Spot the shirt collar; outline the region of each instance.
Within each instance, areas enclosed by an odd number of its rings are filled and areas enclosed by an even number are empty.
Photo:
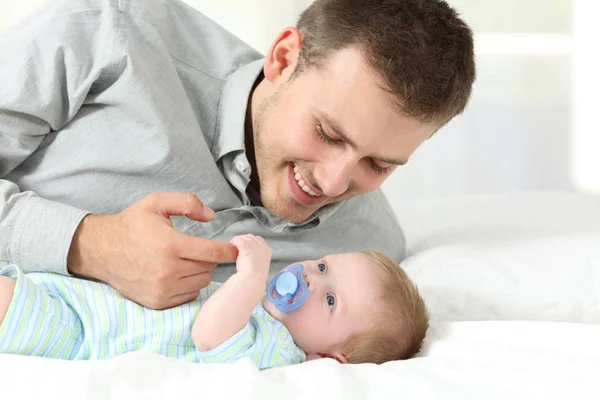
[[[215,137],[211,151],[214,159],[217,161],[227,154],[236,151],[245,151],[245,120],[247,108],[252,89],[257,79],[262,72],[264,61],[264,57],[241,67],[231,74],[226,81],[219,103],[215,133]]]

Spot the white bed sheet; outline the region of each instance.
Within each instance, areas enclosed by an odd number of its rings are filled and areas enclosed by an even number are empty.
[[[383,365],[338,365],[334,361],[326,360],[259,372],[250,361],[243,360],[231,365],[196,365],[145,353],[129,354],[105,361],[79,362],[30,358],[19,356],[1,356],[0,361],[1,391],[15,395],[7,398],[87,399],[233,398],[238,399],[388,399],[598,399],[600,394],[597,381],[600,368],[600,325],[547,322],[519,322],[481,321],[446,323],[434,326],[432,335],[428,338],[423,356],[404,362],[394,362]]]
[[[231,365],[196,365],[145,353],[128,354],[106,361],[71,362],[0,354],[0,398],[88,399],[179,398],[295,399],[312,397],[328,399],[384,399],[391,398],[442,399],[600,399],[600,317],[600,200],[564,193],[547,192],[486,196],[404,205],[399,212],[408,239],[409,257],[402,264],[417,283],[427,302],[434,320],[421,355],[415,359],[381,365],[339,365],[329,359],[260,372],[247,359]]]

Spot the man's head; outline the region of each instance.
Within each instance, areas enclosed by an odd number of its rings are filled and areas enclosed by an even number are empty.
[[[385,255],[377,252],[332,254],[319,260],[303,261],[304,271],[303,279],[308,287],[308,297],[300,307],[289,313],[281,313],[268,301],[264,302],[265,308],[288,329],[297,345],[305,351],[309,360],[325,357],[333,358],[343,363],[381,363],[393,360],[410,358],[418,352],[428,326],[428,317],[424,303],[417,290],[402,269]]]
[[[258,185],[263,203],[273,213],[296,223],[302,222],[322,206],[377,189],[397,166],[405,163],[417,148],[439,128],[465,109],[475,76],[472,33],[445,2],[437,0],[316,0],[300,17],[297,28],[288,28],[279,35],[267,53],[264,69],[265,78],[253,92],[250,109],[252,124],[253,140],[247,140],[247,145],[254,148],[255,162],[253,184]]]

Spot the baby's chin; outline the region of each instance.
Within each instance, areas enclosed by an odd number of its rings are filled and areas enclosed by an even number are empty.
[[[279,321],[281,321],[281,319],[282,313],[268,300],[266,296],[262,299],[262,305],[265,310],[274,318]]]
[[[291,316],[288,314],[281,311],[276,308],[274,304],[269,301],[266,296],[262,300],[262,304],[267,313],[286,327],[289,331],[291,327],[287,325]]]
[[[277,309],[274,304],[269,301],[266,296],[262,300],[263,307],[273,318],[277,320],[285,326],[288,330],[292,336],[295,342],[296,340],[293,333],[287,323],[288,322],[285,316],[285,314]]]

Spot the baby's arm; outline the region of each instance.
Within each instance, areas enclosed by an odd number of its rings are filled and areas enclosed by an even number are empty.
[[[264,295],[271,258],[271,249],[262,238],[252,235],[243,235],[234,237],[232,243],[238,247],[239,252],[236,264],[237,272],[232,276],[205,302],[196,318],[192,330],[192,338],[196,347],[200,351],[208,351],[218,346],[234,335],[246,325],[254,309]]]
[[[16,281],[15,280],[5,276],[0,276],[0,325],[1,325],[12,300]]]

